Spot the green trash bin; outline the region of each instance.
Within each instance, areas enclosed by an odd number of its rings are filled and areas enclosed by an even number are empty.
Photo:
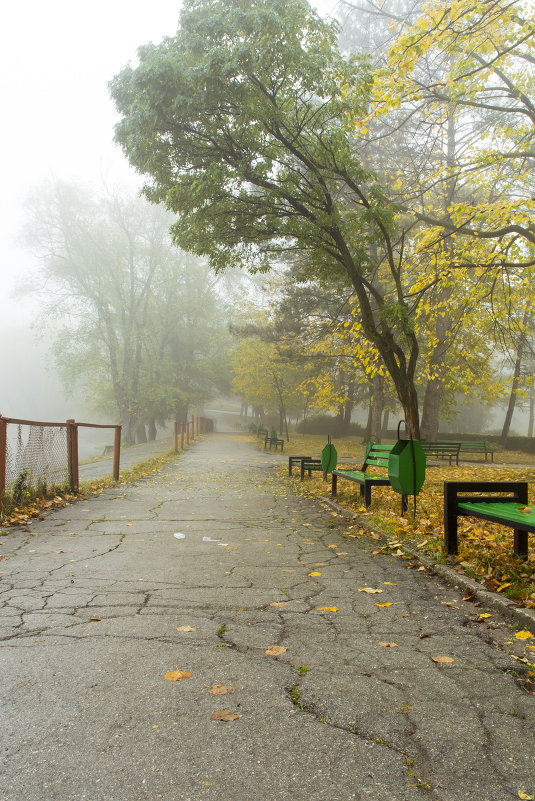
[[[324,480],[327,480],[327,474],[332,472],[337,466],[337,450],[330,440],[330,434],[329,436],[329,440],[327,445],[323,449],[321,455],[321,462]]]
[[[426,456],[419,441],[411,439],[397,440],[390,453],[388,465],[388,475],[392,488],[399,494],[416,496],[420,491],[425,480],[426,464]]]

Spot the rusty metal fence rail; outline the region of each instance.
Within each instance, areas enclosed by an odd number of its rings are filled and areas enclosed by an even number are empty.
[[[71,419],[61,423],[56,423],[8,418],[0,416],[0,512],[6,497],[10,496],[16,506],[23,498],[25,493],[30,493],[34,496],[43,495],[55,488],[67,488],[73,492],[79,492],[78,428],[83,427],[115,430],[113,462],[113,476],[116,481],[119,477],[121,433],[121,426],[81,423]]]

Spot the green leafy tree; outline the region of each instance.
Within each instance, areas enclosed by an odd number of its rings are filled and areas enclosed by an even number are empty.
[[[169,215],[162,209],[137,198],[113,196],[97,197],[74,186],[57,183],[43,189],[28,202],[30,217],[26,232],[26,241],[42,262],[42,271],[34,286],[44,299],[44,322],[53,326],[56,360],[66,384],[83,386],[94,407],[109,416],[111,410],[123,427],[123,437],[130,442],[146,438],[146,424],[154,436],[156,423],[185,418],[189,403],[201,403],[210,393],[210,366],[215,360],[223,321],[216,302],[212,275],[200,261],[175,249],[169,238]]]
[[[410,287],[405,283],[404,238],[394,225],[394,211],[372,171],[364,167],[356,148],[355,121],[366,117],[371,80],[367,59],[342,56],[338,48],[336,24],[323,22],[304,0],[189,0],[184,4],[177,36],[139,49],[139,66],[124,68],[109,85],[122,119],[115,134],[132,164],[151,179],[145,190],[148,197],[180,215],[172,228],[175,241],[185,249],[209,258],[212,268],[245,267],[252,271],[268,270],[274,260],[297,252],[311,277],[327,282],[343,280],[356,296],[364,335],[378,350],[416,437],[419,429],[415,374],[419,348],[411,314]]]

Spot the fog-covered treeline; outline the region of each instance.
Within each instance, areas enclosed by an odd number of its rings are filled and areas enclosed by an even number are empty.
[[[191,404],[199,405],[214,393],[228,386],[228,374],[225,368],[227,341],[225,302],[217,290],[217,281],[204,261],[175,248],[169,236],[170,214],[134,196],[90,193],[78,186],[55,182],[43,187],[28,200],[29,218],[25,234],[26,243],[40,260],[41,270],[33,286],[42,298],[43,310],[41,321],[53,338],[55,361],[67,388],[81,387],[89,405],[108,419],[119,419],[125,440],[132,442],[156,437],[156,426],[172,420],[183,421]]]

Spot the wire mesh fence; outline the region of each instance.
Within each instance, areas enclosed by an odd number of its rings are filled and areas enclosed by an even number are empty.
[[[63,490],[70,490],[76,493],[79,489],[78,448],[78,427],[91,428],[110,428],[115,429],[113,452],[113,478],[118,481],[120,460],[120,438],[121,426],[80,423],[68,419],[65,423],[52,423],[5,418],[0,414],[0,515],[34,498],[41,497]]]
[[[4,517],[10,510],[35,498],[49,495],[55,492],[69,490],[75,493],[79,492],[79,464],[78,435],[79,429],[114,429],[114,444],[105,448],[113,451],[112,475],[115,480],[119,479],[121,445],[121,425],[81,423],[72,419],[62,423],[54,423],[7,418],[0,415],[0,517]],[[188,442],[197,435],[214,431],[213,419],[193,416],[180,426],[182,449],[185,436]],[[178,427],[175,423],[174,448],[178,452]]]
[[[44,495],[56,488],[65,488],[69,486],[69,466],[67,432],[67,425],[26,424],[21,423],[7,426],[5,464],[5,493],[10,495],[16,506],[27,495]]]
[[[10,498],[12,505],[16,506],[31,497],[45,495],[57,489],[66,489],[70,486],[67,428],[66,424],[46,424],[21,421],[13,424],[6,425],[5,448],[5,463],[4,494]]]

